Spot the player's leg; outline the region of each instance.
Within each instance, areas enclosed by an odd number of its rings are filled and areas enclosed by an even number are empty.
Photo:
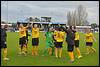
[[[35,46],[32,46],[32,54],[34,57],[35,53]]]
[[[52,49],[53,48],[49,47],[49,55],[52,55]]]
[[[96,49],[92,47],[89,48],[94,52],[96,52]]]
[[[9,58],[7,58],[7,46],[6,42],[2,41],[1,42],[1,48],[4,49],[3,52],[4,56],[3,54],[4,60],[9,60]]]
[[[9,60],[9,58],[7,58],[7,45],[5,43],[4,50],[4,60]]]
[[[25,54],[25,47],[23,43],[22,45],[22,54],[26,55]]]
[[[78,59],[82,57],[81,54],[79,47],[79,40],[75,40],[75,47],[78,55]]]
[[[79,48],[76,48],[78,56],[78,59],[82,57],[81,53]]]
[[[86,54],[89,54],[90,52],[90,47],[88,46],[86,46]]]
[[[26,38],[24,36],[22,39],[22,52],[26,57],[26,52],[25,54],[26,48]]]
[[[49,51],[49,55],[52,55],[52,43],[48,42],[49,49],[48,47]]]
[[[4,48],[4,60],[8,60],[7,55],[7,48]]]
[[[28,41],[26,37],[25,43],[26,42],[24,46],[25,48],[25,53],[27,53],[28,47]]]
[[[26,49],[25,53],[27,53],[28,49],[28,41],[26,39],[26,43],[25,46],[26,44]]]
[[[69,51],[68,53],[70,57],[70,61],[72,61],[73,62],[74,60],[74,56],[73,51]]]
[[[88,42],[86,42],[86,54],[89,54],[90,52],[90,43]]]
[[[62,42],[59,42],[59,51],[60,49],[59,54],[59,58],[61,58],[62,52]]]
[[[73,53],[74,45],[68,45],[68,53],[70,57],[70,61],[73,62],[74,60],[74,54]]]
[[[54,55],[54,51],[55,47],[53,45],[52,50],[52,55]]]
[[[90,44],[90,49],[94,52],[96,52],[96,49],[92,47],[93,45],[92,41]]]
[[[35,53],[35,44],[34,46],[35,42],[34,44],[34,38],[32,38],[32,54],[34,57]]]
[[[55,48],[55,55],[57,59],[58,57],[58,48]]]
[[[62,48],[58,48],[60,49],[59,56],[59,58],[61,58],[62,52]]]
[[[18,45],[19,54],[22,54],[22,42],[20,37],[19,40],[19,47]]]
[[[36,38],[35,41],[36,48],[35,51],[35,55],[38,55],[38,50],[39,44],[38,46],[39,42],[39,38]]]
[[[49,46],[47,41],[46,40],[46,45],[44,50],[43,53],[45,56],[48,52],[48,50]]]
[[[26,54],[28,51],[28,35],[26,38]]]
[[[38,46],[38,45],[34,47],[36,47],[35,52],[36,57],[38,54]]]
[[[57,59],[58,57],[58,50],[59,46],[58,48],[58,42],[56,42],[55,47],[55,55]]]

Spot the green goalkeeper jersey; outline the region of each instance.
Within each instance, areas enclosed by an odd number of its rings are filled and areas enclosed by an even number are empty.
[[[53,44],[51,43],[53,43],[53,39],[52,35],[53,37],[53,32],[49,32],[49,31],[45,33],[46,38],[46,42],[49,43]]]

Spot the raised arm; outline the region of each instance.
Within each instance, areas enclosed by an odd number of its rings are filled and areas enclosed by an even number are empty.
[[[26,27],[27,29],[29,26],[29,22]]]
[[[96,43],[96,40],[94,36],[93,35],[93,39]]]

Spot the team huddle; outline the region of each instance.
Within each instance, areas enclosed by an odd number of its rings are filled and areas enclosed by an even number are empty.
[[[80,51],[79,47],[80,43],[78,42],[80,42],[80,38],[79,33],[77,30],[76,26],[74,26],[64,27],[60,26],[53,28],[49,26],[47,29],[47,32],[46,30],[44,37],[45,35],[45,41],[46,45],[44,50],[43,55],[47,54],[52,55],[53,55],[57,58],[61,58],[62,56],[62,51],[64,39],[66,41],[67,49],[70,59],[71,64],[73,62],[74,62],[75,59],[74,54],[74,49],[76,49],[77,53],[78,59],[83,57]],[[19,54],[25,54],[23,55],[27,56],[28,50],[28,36],[33,36],[32,37],[32,51],[31,51],[33,56],[35,56],[39,55],[38,51],[39,47],[40,29],[38,28],[38,24],[28,24],[25,26],[22,24],[21,24],[18,26],[19,30],[19,41],[20,49],[19,47],[20,51]],[[90,29],[87,28],[85,31],[86,31],[85,35],[85,39],[87,48],[87,50],[86,54],[88,54],[92,52],[96,52],[96,50],[92,47],[93,45],[93,40],[95,40],[96,41],[93,35],[93,34]],[[6,42],[6,38],[4,41],[3,39],[7,36],[3,34],[5,33],[6,35],[5,29],[6,28],[2,27],[1,32],[2,41],[1,42],[1,48],[5,49],[4,50],[4,60],[8,60],[7,55],[7,46],[5,42]],[[30,34],[32,35],[28,34],[28,27],[31,27],[32,33]]]

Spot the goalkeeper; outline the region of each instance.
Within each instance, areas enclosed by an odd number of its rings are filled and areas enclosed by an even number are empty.
[[[48,52],[49,55],[54,55],[54,48],[53,39],[53,35],[52,28],[48,28],[47,32],[45,34],[46,40],[45,38],[46,44],[46,46],[44,52],[45,56]]]

